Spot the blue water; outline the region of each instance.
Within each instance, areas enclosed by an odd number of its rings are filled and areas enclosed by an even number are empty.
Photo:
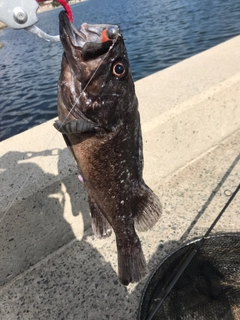
[[[74,22],[77,27],[83,22],[94,23],[112,23],[120,25],[125,37],[134,80],[137,80],[167,67],[226,40],[240,33],[240,0],[130,0],[91,0],[73,6]],[[0,141],[5,139],[52,118],[57,115],[57,83],[61,64],[62,48],[60,43],[54,44],[48,43],[23,30],[12,30],[8,28],[0,31],[0,42],[5,45],[0,51]],[[60,8],[52,11],[40,14],[38,26],[50,34],[58,34],[58,15]]]

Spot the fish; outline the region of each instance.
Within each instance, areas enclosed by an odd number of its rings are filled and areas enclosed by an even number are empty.
[[[126,48],[121,30],[118,25],[104,24],[93,24],[83,23],[78,29],[70,22],[66,12],[62,11],[59,15],[59,23],[60,37],[64,51],[62,59],[60,76],[58,83],[58,119],[54,124],[55,128],[61,133],[77,164],[80,174],[88,195],[88,200],[92,221],[92,229],[97,238],[106,238],[115,233],[118,260],[118,276],[120,283],[126,286],[130,283],[138,282],[147,275],[147,266],[140,240],[135,230],[145,231],[151,228],[160,218],[162,211],[160,200],[146,184],[143,179],[143,149],[140,119],[138,108],[138,103]]]

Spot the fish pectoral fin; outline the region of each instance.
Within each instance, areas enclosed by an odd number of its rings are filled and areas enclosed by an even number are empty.
[[[112,234],[112,229],[109,223],[105,217],[104,216],[101,210],[95,201],[90,197],[89,198],[89,204],[91,213],[92,221],[92,228],[95,236],[100,239],[108,237]]]
[[[74,134],[86,132],[94,130],[95,126],[96,127],[98,126],[81,118],[76,120],[73,119],[69,121],[63,122],[59,121],[61,120],[56,120],[53,125],[57,130],[63,134]]]
[[[134,225],[138,231],[146,231],[152,228],[159,219],[162,213],[162,207],[160,202],[158,198],[148,186],[143,182],[140,187],[137,195],[134,200],[133,210],[134,218]]]

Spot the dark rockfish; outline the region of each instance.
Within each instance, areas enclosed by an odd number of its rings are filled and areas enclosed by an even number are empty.
[[[99,238],[108,237],[111,233],[111,229],[115,231],[118,256],[118,275],[121,283],[127,285],[131,282],[137,282],[146,275],[146,264],[139,239],[134,229],[143,231],[152,227],[160,217],[161,209],[159,200],[143,181],[142,174],[142,140],[138,105],[126,50],[121,32],[117,25],[90,25],[84,22],[78,31],[70,22],[65,12],[60,12],[60,35],[64,50],[61,72],[58,89],[58,109],[59,119],[54,125],[61,132],[76,161],[85,184],[87,190],[94,234]]]

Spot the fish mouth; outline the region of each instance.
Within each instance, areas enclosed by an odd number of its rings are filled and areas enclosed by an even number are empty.
[[[96,58],[107,52],[113,44],[121,35],[118,25],[104,24],[97,24],[93,25],[85,23],[82,24],[78,31],[76,28],[70,21],[66,12],[62,11],[59,15],[59,20],[60,38],[65,50],[71,46],[81,50],[82,54],[83,60],[87,60]]]

